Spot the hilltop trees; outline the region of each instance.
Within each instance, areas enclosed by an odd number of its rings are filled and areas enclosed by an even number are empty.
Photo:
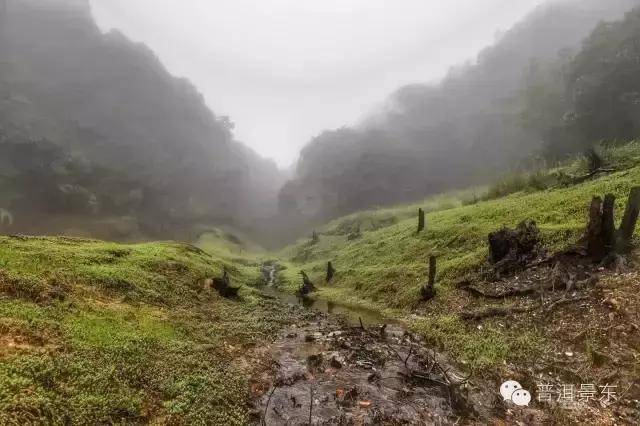
[[[573,56],[566,52],[554,62],[529,68],[524,95],[523,128],[543,141],[546,155],[554,159],[567,154],[588,150],[594,143],[603,140],[630,140],[640,135],[640,8],[630,12],[619,22],[601,23],[584,42],[581,49]]]
[[[640,133],[640,8],[626,14],[625,19],[619,22],[600,24],[586,41],[583,48],[573,62],[569,79],[569,90],[573,97],[573,111],[575,115],[572,119],[582,138],[587,141],[596,141],[602,139],[629,139],[637,137]]]
[[[68,225],[58,225],[51,219],[52,208],[58,213],[80,213],[78,198],[94,197],[100,208],[97,216],[82,215],[73,222],[73,228],[84,228],[83,222],[92,222],[94,229],[106,229],[105,223],[130,218],[145,236],[157,238],[186,238],[195,225],[206,226],[224,224],[243,226],[275,212],[280,175],[275,164],[264,160],[234,139],[230,118],[215,115],[206,105],[203,96],[186,80],[173,77],[147,47],[134,43],[118,32],[102,33],[92,20],[87,2],[56,2],[55,12],[34,0],[8,1],[0,30],[0,151],[4,154],[21,151],[18,155],[0,157],[0,197],[11,200],[13,207],[38,218],[16,224],[16,232],[65,232]],[[41,159],[44,154],[62,157]],[[64,203],[74,197],[73,207]],[[50,227],[34,229],[36,223]],[[114,238],[106,232],[98,236]]]
[[[610,0],[604,8],[600,0],[585,0],[578,2],[560,2],[540,7],[501,37],[495,45],[480,52],[476,62],[452,69],[439,85],[417,84],[401,88],[392,95],[383,109],[357,126],[323,132],[303,149],[294,180],[284,188],[280,198],[288,205],[308,206],[299,214],[323,220],[366,208],[415,200],[436,192],[485,180],[521,164],[529,155],[543,153],[547,160],[556,160],[569,153],[581,152],[600,139],[627,138],[638,134],[638,103],[637,12],[630,14],[622,24],[601,24],[582,47],[582,42],[602,20],[618,19],[639,2],[635,0]]]

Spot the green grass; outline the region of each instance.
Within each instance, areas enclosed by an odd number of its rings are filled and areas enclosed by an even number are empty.
[[[533,359],[542,353],[544,346],[544,339],[537,331],[525,330],[512,334],[504,330],[504,325],[496,321],[483,324],[481,329],[469,329],[465,323],[454,314],[447,314],[443,313],[418,320],[412,322],[410,329],[425,336],[428,343],[448,353],[456,359],[469,366],[471,370],[480,374],[508,359],[514,361]]]
[[[258,280],[259,271],[253,261],[233,254],[222,242],[209,239],[211,254],[191,246],[174,243],[157,243],[128,245],[64,238],[0,237],[0,423],[94,424],[155,422],[173,424],[247,424],[248,372],[235,362],[247,349],[270,336],[292,318],[276,302],[262,300],[250,286]],[[220,275],[223,267],[227,268],[235,285],[243,284],[241,300],[229,301],[202,290],[202,279]]]
[[[553,168],[545,168],[530,172],[510,173],[495,181],[480,199],[487,200],[501,198],[519,192],[533,192],[570,185],[573,178],[585,175],[591,171],[591,157],[587,154],[582,154],[570,158]],[[640,164],[640,141],[633,141],[626,143],[615,142],[604,142],[594,145],[594,151],[602,161],[602,167],[608,168],[613,167],[619,170],[628,169]]]
[[[541,230],[545,246],[551,250],[559,249],[577,241],[583,232],[587,218],[588,206],[593,195],[616,194],[616,213],[620,220],[631,187],[640,184],[640,147],[635,142],[609,154],[624,159],[623,170],[574,186],[556,186],[539,191],[525,190],[497,199],[472,203],[460,202],[433,208],[439,204],[430,198],[419,204],[380,211],[364,212],[334,221],[319,230],[320,240],[314,245],[305,240],[283,250],[282,255],[287,261],[283,277],[284,287],[293,291],[300,282],[298,271],[305,270],[316,284],[321,284],[317,296],[339,303],[364,306],[404,320],[430,340],[442,342],[445,349],[474,368],[482,368],[512,358],[513,342],[522,340],[516,332],[478,330],[452,318],[450,313],[460,311],[458,291],[452,285],[455,281],[482,265],[488,256],[487,235],[504,226],[515,227],[521,220],[534,219]],[[427,262],[430,254],[438,257],[437,298],[424,306],[420,304],[419,290],[427,278]],[[348,241],[347,232],[359,223],[379,223],[382,216],[385,226],[361,227],[361,238]],[[417,236],[417,209],[420,205],[427,207],[426,231]],[[324,285],[326,261],[331,261],[338,272],[331,285]],[[420,306],[424,319],[413,320],[409,314]],[[530,336],[532,341],[540,342],[539,336]],[[439,331],[443,326],[448,331],[444,335]],[[533,347],[525,350],[533,355]]]

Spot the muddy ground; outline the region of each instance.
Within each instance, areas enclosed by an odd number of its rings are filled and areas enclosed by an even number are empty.
[[[367,327],[351,326],[319,312],[312,320],[288,329],[263,354],[273,360],[272,368],[256,381],[255,420],[255,424],[284,425],[330,424],[340,425],[363,424],[457,424],[464,417],[472,416],[480,406],[479,395],[470,396],[466,388],[464,373],[451,366],[444,357],[427,348],[424,343],[398,326]]]

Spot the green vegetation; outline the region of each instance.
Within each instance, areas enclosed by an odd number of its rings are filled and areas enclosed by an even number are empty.
[[[294,290],[299,284],[298,270],[305,270],[315,284],[322,284],[327,261],[332,261],[337,273],[331,285],[321,285],[317,296],[344,304],[361,305],[407,321],[429,339],[438,342],[447,350],[475,368],[493,365],[513,356],[514,345],[541,341],[536,335],[527,336],[505,329],[499,333],[491,326],[482,330],[468,328],[453,315],[461,309],[460,295],[452,284],[484,263],[487,256],[487,234],[504,226],[513,227],[522,220],[530,218],[536,221],[541,230],[545,245],[549,250],[559,249],[577,241],[585,228],[588,206],[593,196],[611,192],[617,196],[617,214],[621,215],[630,189],[640,181],[640,145],[634,143],[611,150],[605,157],[621,170],[574,186],[559,184],[534,192],[529,188],[499,199],[467,203],[460,201],[453,207],[440,205],[440,209],[427,208],[426,230],[416,235],[417,207],[433,205],[434,200],[407,207],[360,213],[332,222],[319,230],[320,242],[312,245],[305,240],[284,250],[282,255],[290,261],[283,273],[285,287]],[[438,256],[437,298],[423,307],[422,318],[407,319],[407,313],[420,306],[419,288],[426,282],[429,255]],[[552,172],[580,175],[582,158]],[[348,233],[361,222],[362,235],[359,239],[349,240]],[[519,353],[535,353],[534,348],[541,346],[531,344]]]
[[[0,369],[0,424],[14,424],[32,421],[53,424],[78,424],[160,422],[175,424],[243,424],[247,422],[248,377],[252,373],[235,362],[247,348],[278,330],[292,315],[273,302],[263,300],[249,287],[242,288],[240,300],[225,300],[203,289],[202,279],[220,275],[223,267],[227,268],[234,284],[253,284],[258,278],[259,269],[248,261],[236,262],[226,241],[215,242],[211,237],[207,248],[213,256],[196,247],[174,243],[123,245],[95,241],[64,238],[0,237]]]
[[[535,192],[555,187],[570,186],[575,179],[588,174],[601,167],[613,167],[618,170],[627,169],[640,163],[640,144],[637,140],[626,143],[614,142],[602,142],[594,146],[591,151],[575,156],[551,169],[545,168],[525,173],[511,173],[498,180],[490,186],[482,199],[489,200],[503,197],[518,192]]]

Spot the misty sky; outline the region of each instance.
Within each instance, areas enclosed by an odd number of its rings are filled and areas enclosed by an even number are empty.
[[[219,115],[229,115],[236,124],[235,136],[264,156],[275,159],[282,167],[296,160],[300,148],[321,130],[356,123],[377,106],[393,91],[404,84],[419,82],[433,82],[442,77],[450,66],[472,59],[480,49],[492,43],[499,32],[507,29],[543,0],[91,0],[96,19],[103,29],[118,28],[134,40],[143,42],[153,49],[173,74],[189,78],[204,95],[209,106]]]

